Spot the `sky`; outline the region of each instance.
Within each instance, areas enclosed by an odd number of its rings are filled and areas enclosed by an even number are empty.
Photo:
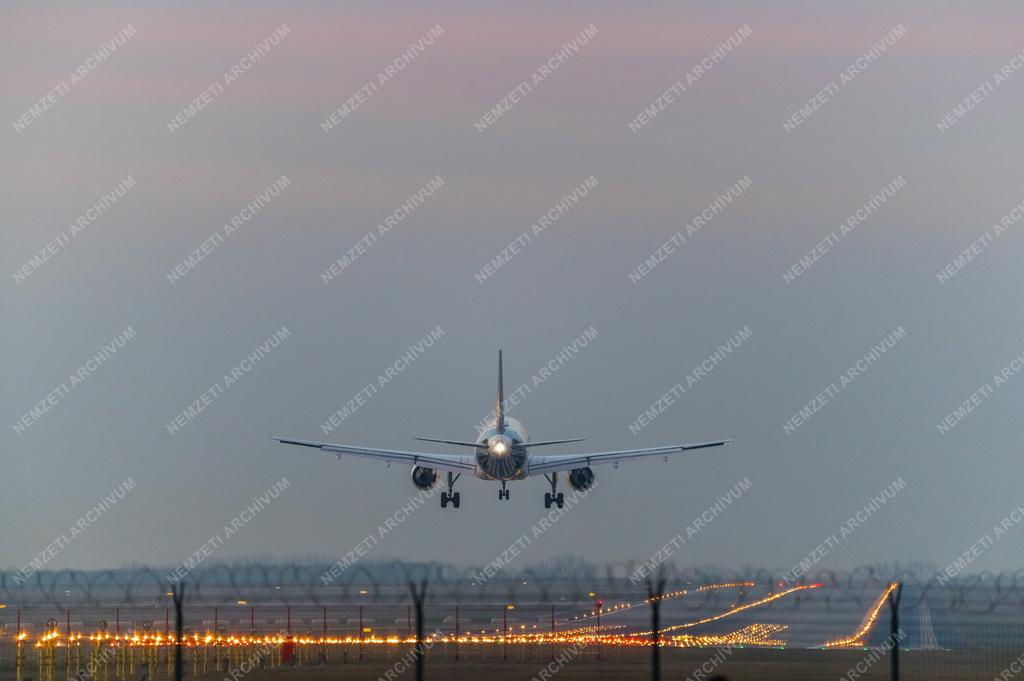
[[[1019,3],[860,5],[836,2],[540,3],[231,3],[9,5],[0,21],[0,272],[2,308],[0,534],[5,569],[20,570],[42,554],[46,569],[178,564],[219,536],[213,560],[340,557],[373,535],[372,559],[441,560],[463,565],[487,564],[545,517],[543,479],[513,483],[509,502],[497,500],[497,484],[463,477],[459,511],[419,497],[406,468],[279,446],[268,433],[360,445],[445,452],[412,436],[468,439],[494,404],[496,349],[504,349],[506,387],[530,386],[512,412],[537,440],[587,436],[557,452],[601,451],[733,437],[727,448],[594,469],[599,485],[530,543],[521,565],[570,554],[598,562],[645,561],[674,539],[677,564],[788,569],[811,556],[816,567],[843,568],[883,561],[928,561],[940,570],[982,543],[968,570],[1011,570],[1024,563],[1018,471],[1024,325],[1021,318],[1022,180],[1017,126],[1024,112]],[[379,528],[410,502],[417,507],[381,535]]]

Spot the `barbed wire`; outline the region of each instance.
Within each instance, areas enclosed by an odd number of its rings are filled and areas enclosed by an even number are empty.
[[[637,579],[639,564],[633,562],[595,566],[585,564],[563,567],[530,567],[515,571],[505,570],[488,579],[481,580],[482,568],[435,563],[391,562],[358,564],[338,571],[335,564],[312,563],[215,565],[199,567],[184,574],[156,567],[86,571],[77,570],[0,572],[0,597],[8,606],[66,605],[70,602],[96,607],[117,603],[128,606],[163,603],[173,584],[185,581],[189,586],[187,602],[193,605],[215,605],[250,599],[258,594],[262,605],[291,604],[324,605],[355,603],[409,603],[408,583],[428,581],[427,602],[488,603],[527,599],[539,603],[553,602],[576,603],[588,601],[596,591],[607,596],[635,596],[643,592],[643,579]],[[805,574],[795,581],[763,567],[733,571],[665,565],[666,591],[689,591],[688,606],[696,610],[719,607],[725,599],[741,603],[752,596],[747,590],[734,594],[700,587],[747,582],[770,589],[817,584],[827,587],[800,591],[777,606],[798,609],[812,602],[826,609],[842,606],[866,607],[889,582],[898,581],[905,585],[904,603],[908,608],[936,598],[952,611],[983,615],[1001,609],[1024,610],[1024,569],[999,573],[964,574],[948,579],[916,569],[864,567],[848,571],[823,570]]]

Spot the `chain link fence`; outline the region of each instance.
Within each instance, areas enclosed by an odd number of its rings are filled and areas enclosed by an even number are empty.
[[[183,675],[201,678],[304,678],[319,671],[351,678],[413,678],[417,662],[426,664],[426,678],[479,678],[500,664],[506,678],[708,678],[719,673],[731,678],[883,679],[1010,678],[1024,668],[1024,572],[962,576],[947,580],[920,569],[872,568],[807,575],[792,582],[769,570],[681,570],[669,564],[652,571],[631,563],[598,566],[566,559],[518,572],[502,571],[489,577],[480,569],[417,563],[318,564],[203,566],[188,571],[151,569],[0,573],[0,679],[175,678],[175,652],[180,649]]]

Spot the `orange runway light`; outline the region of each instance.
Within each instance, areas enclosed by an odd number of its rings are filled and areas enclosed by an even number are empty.
[[[898,583],[894,582],[887,587],[873,604],[866,614],[860,625],[852,636],[831,641],[824,644],[823,648],[848,647],[864,647],[867,636],[875,622],[880,611],[890,593],[898,587]]]

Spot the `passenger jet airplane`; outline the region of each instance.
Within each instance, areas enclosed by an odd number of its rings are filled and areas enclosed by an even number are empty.
[[[441,494],[441,507],[460,508],[460,494],[454,491],[454,484],[463,473],[473,473],[478,478],[502,482],[497,498],[507,500],[510,496],[506,485],[509,480],[521,480],[531,476],[544,475],[552,487],[544,499],[545,508],[563,507],[564,495],[557,491],[558,472],[567,472],[568,483],[575,491],[584,491],[593,486],[595,478],[590,466],[611,463],[617,468],[621,461],[660,455],[667,461],[669,455],[697,449],[722,446],[733,440],[727,439],[650,448],[580,454],[537,456],[530,453],[530,448],[581,441],[585,438],[529,442],[527,432],[519,420],[504,416],[502,357],[499,349],[497,401],[495,416],[473,442],[420,437],[413,439],[473,449],[473,455],[444,454],[371,448],[271,436],[280,443],[314,448],[337,455],[339,461],[342,454],[379,460],[387,463],[400,462],[412,464],[412,482],[417,489],[428,490],[438,485],[439,471],[446,473],[448,491]]]

